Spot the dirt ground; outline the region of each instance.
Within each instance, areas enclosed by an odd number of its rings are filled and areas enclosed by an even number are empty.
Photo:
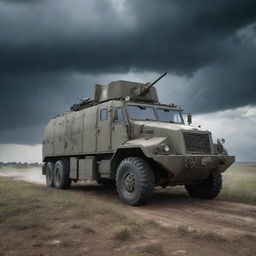
[[[0,256],[7,255],[127,255],[211,255],[256,255],[256,205],[216,200],[209,201],[192,199],[185,193],[179,193],[175,190],[156,189],[153,199],[150,204],[140,207],[130,207],[121,203],[116,194],[115,190],[100,185],[88,184],[75,184],[69,191],[60,191],[48,188],[40,184],[35,185],[22,181],[15,181],[11,178],[0,177]]]

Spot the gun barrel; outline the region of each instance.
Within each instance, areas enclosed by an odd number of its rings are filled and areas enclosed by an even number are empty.
[[[155,84],[167,74],[167,72],[162,73],[155,81],[154,81],[147,86],[147,89],[151,88],[154,84]]]
[[[156,80],[151,83],[147,83],[147,85],[142,87],[139,87],[135,88],[135,94],[138,96],[142,95],[149,91],[149,89],[161,79],[168,73],[166,72],[165,72],[161,74]]]

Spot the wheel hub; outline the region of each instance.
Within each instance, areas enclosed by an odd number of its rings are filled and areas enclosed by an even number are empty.
[[[124,178],[124,186],[127,191],[131,193],[132,192],[134,191],[135,187],[135,178],[134,174],[129,172]]]

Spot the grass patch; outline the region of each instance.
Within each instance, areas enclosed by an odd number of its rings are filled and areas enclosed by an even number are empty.
[[[150,225],[154,227],[159,227],[160,225],[161,224],[153,219],[150,219],[145,222],[147,223],[145,224]]]
[[[248,166],[244,165],[235,164],[229,168],[223,175],[223,188],[219,196],[218,195],[218,199],[223,200],[242,202],[254,204],[256,204],[256,165],[252,165]]]
[[[244,234],[240,237],[242,238],[250,240],[256,240],[256,236],[255,235],[250,233],[245,233],[247,234]]]
[[[129,239],[130,237],[130,230],[129,228],[125,226],[126,227],[123,227],[116,231],[114,237],[116,240],[125,241]]]
[[[188,226],[184,224],[182,224],[177,227],[178,232],[185,234],[183,233],[189,233],[190,231]]]
[[[217,233],[210,231],[205,231],[199,230],[199,231],[194,229],[190,229],[187,225],[182,224],[177,227],[178,232],[182,233],[183,234],[188,234],[192,235],[193,238],[200,239],[204,239],[214,241],[225,241],[226,239],[222,236]]]
[[[83,229],[84,233],[95,233],[95,232],[92,228],[88,227],[86,227]]]
[[[161,244],[151,244],[146,246],[145,246],[140,249],[140,251],[142,254],[143,255],[160,256],[164,256],[165,254],[163,248]]]
[[[221,235],[211,231],[206,231],[208,232],[204,231],[197,231],[193,233],[193,238],[205,239],[207,240],[219,242],[222,241],[226,241],[226,239],[222,236]]]
[[[143,228],[143,223],[138,222],[136,219],[130,219],[127,224],[127,227],[132,231],[137,231]]]
[[[81,242],[77,240],[76,241],[74,240],[65,240],[61,242],[60,245],[60,246],[65,247],[75,247],[81,244]]]
[[[254,204],[256,205],[256,164],[247,165],[239,164],[233,164],[228,170],[223,173],[223,186],[219,196],[215,199],[219,200],[235,202],[240,202]],[[166,190],[170,192],[174,196],[189,196],[183,186],[176,186],[174,187],[167,187]]]
[[[80,229],[81,227],[81,226],[77,224],[74,224],[70,227],[73,229]]]

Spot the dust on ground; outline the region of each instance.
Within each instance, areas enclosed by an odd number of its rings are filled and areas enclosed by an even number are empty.
[[[22,180],[30,183],[41,184],[45,184],[45,176],[42,175],[42,171],[41,168],[37,167],[20,168],[10,167],[4,167],[0,168],[0,177],[12,177],[17,180]]]

